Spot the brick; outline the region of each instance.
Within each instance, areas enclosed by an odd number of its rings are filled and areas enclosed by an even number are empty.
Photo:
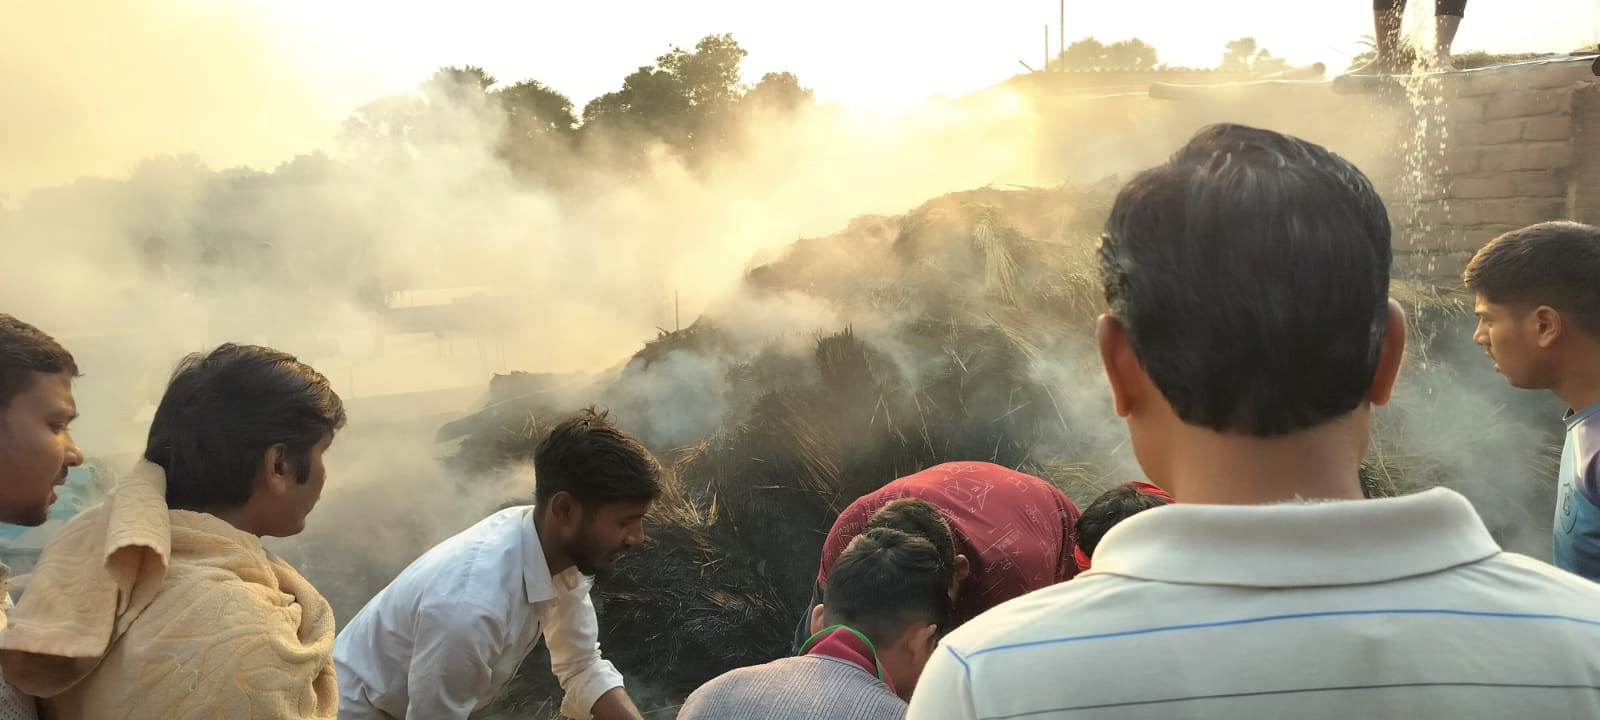
[[[1515,142],[1523,138],[1525,119],[1507,119],[1484,123],[1463,123],[1452,129],[1452,138],[1458,145],[1471,146],[1497,145]]]
[[[1462,249],[1476,250],[1495,238],[1521,226],[1512,224],[1484,224],[1464,229],[1461,236]]]
[[[1486,199],[1473,202],[1479,221],[1478,225],[1489,224],[1519,225],[1519,206],[1522,201],[1515,199]]]
[[[1494,198],[1514,197],[1517,193],[1516,179],[1508,174],[1484,177],[1455,177],[1451,184],[1451,194],[1452,198],[1467,199]]]
[[[1565,219],[1569,218],[1568,207],[1565,199],[1531,199],[1518,201],[1515,214],[1515,224],[1519,226],[1525,226],[1547,221]]]
[[[1488,97],[1483,116],[1487,120],[1507,118],[1536,116],[1554,113],[1565,113],[1570,111],[1570,91],[1557,89],[1558,90],[1535,90],[1508,92]]]
[[[1485,115],[1488,102],[1488,98],[1457,98],[1449,101],[1445,107],[1447,120],[1453,124],[1457,124],[1482,121]]]
[[[1500,70],[1479,70],[1461,73],[1453,84],[1457,96],[1462,97],[1484,96],[1527,88],[1527,79],[1517,73]]]
[[[1579,83],[1593,80],[1594,76],[1588,61],[1572,61],[1568,62],[1553,63],[1526,68],[1523,72],[1525,76],[1524,85],[1531,88],[1560,88],[1573,86]]]
[[[1512,177],[1516,196],[1540,198],[1564,198],[1567,193],[1567,184],[1566,172],[1558,171],[1520,173]]]
[[[1569,140],[1572,136],[1572,120],[1569,115],[1557,114],[1526,119],[1523,131],[1523,139],[1533,141]]]
[[[1479,169],[1483,152],[1476,148],[1464,147],[1456,147],[1445,150],[1443,154],[1443,163],[1439,171],[1455,175],[1472,173]]]
[[[1477,168],[1486,173],[1531,170],[1548,170],[1568,167],[1572,162],[1570,144],[1563,142],[1529,143],[1512,146],[1500,146],[1482,150]]]
[[[1479,224],[1483,221],[1477,203],[1468,201],[1452,201],[1447,206],[1447,224],[1457,226],[1469,226]]]

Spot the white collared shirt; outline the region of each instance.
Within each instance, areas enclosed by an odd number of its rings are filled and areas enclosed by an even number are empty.
[[[919,681],[907,718],[1115,719],[1157,717],[1210,718],[1600,718],[1600,585],[1498,547],[1465,497],[1440,488],[1401,498],[1256,506],[1174,505],[1141,512],[1112,529],[1097,548],[1092,570],[1068,582],[1007,602],[961,627],[944,640]]]
[[[424,553],[366,605],[337,636],[334,656],[340,687],[340,720],[388,718],[420,720],[463,720],[498,697],[522,661],[543,636],[550,653],[553,669],[565,693],[561,711],[571,718],[589,719],[592,706],[605,692],[623,685],[623,677],[600,654],[596,613],[589,596],[591,581],[572,567],[552,578],[533,523],[533,507],[522,506],[500,511]]]

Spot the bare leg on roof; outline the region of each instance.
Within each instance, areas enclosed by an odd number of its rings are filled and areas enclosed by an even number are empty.
[[[1407,70],[1400,48],[1401,26],[1406,4],[1405,0],[1373,0],[1375,46],[1376,59],[1352,73],[1357,74],[1398,74]]]
[[[1438,68],[1445,70],[1454,69],[1451,48],[1464,14],[1466,0],[1436,0],[1435,62]]]

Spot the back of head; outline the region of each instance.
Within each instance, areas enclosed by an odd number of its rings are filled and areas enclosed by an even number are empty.
[[[26,390],[36,376],[62,373],[75,377],[80,373],[72,355],[52,338],[35,327],[8,314],[0,313],[0,409],[4,409],[14,397]]]
[[[1158,495],[1144,490],[1133,483],[1127,483],[1108,490],[1093,501],[1082,513],[1077,522],[1077,544],[1085,556],[1092,557],[1100,541],[1111,528],[1130,517],[1142,511],[1168,504],[1169,500]]]
[[[888,528],[879,527],[866,530],[851,541],[834,565],[822,592],[826,625],[845,625],[866,634],[877,646],[884,647],[895,641],[908,626],[915,624],[947,625],[950,608],[948,589],[952,581],[953,568],[941,560],[939,552],[927,539]]]
[[[616,426],[605,413],[589,408],[558,424],[540,443],[535,452],[536,504],[542,508],[557,492],[566,492],[588,507],[617,502],[649,502],[658,498],[662,490],[660,464],[640,442]]]
[[[1182,421],[1220,432],[1272,437],[1322,424],[1356,410],[1371,386],[1379,360],[1386,326],[1391,230],[1384,205],[1366,176],[1347,161],[1317,145],[1271,131],[1235,125],[1215,125],[1202,130],[1166,163],[1139,174],[1122,189],[1114,204],[1099,251],[1102,278],[1111,313],[1123,325],[1135,356]]]
[[[267,450],[282,443],[303,483],[309,470],[309,457],[314,446],[343,426],[346,417],[342,402],[323,375],[288,354],[260,346],[225,344],[206,354],[193,353],[180,362],[157,409],[149,433],[144,458],[166,470],[168,506],[181,509],[229,508],[243,505],[253,493],[253,483]]]
[[[1593,338],[1600,339],[1600,228],[1575,222],[1557,221],[1537,224],[1501,235],[1479,250],[1466,267],[1463,278],[1467,287],[1489,302],[1524,307],[1549,306]]]
[[[935,549],[942,563],[953,570],[956,566],[957,545],[954,533],[940,510],[930,503],[914,498],[900,498],[887,503],[869,518],[864,529],[887,528],[927,540]]]

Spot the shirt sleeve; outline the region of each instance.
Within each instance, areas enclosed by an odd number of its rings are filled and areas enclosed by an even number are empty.
[[[418,613],[413,652],[408,671],[408,696],[407,717],[446,720],[466,720],[481,702],[487,701],[493,692],[493,663],[506,646],[504,623],[494,613],[474,605],[453,604],[448,606],[424,607]]]
[[[589,580],[584,580],[582,586],[556,604],[543,621],[541,629],[551,657],[552,668],[565,694],[561,709],[563,715],[580,720],[591,718],[593,705],[610,689],[624,686],[624,679],[611,663],[602,657],[599,644],[597,615],[589,593]]]
[[[1060,515],[1062,530],[1062,543],[1057,564],[1056,581],[1061,582],[1071,579],[1083,570],[1077,565],[1075,553],[1077,538],[1077,523],[1081,513],[1077,506],[1058,489],[1051,486],[1055,506]]]
[[[970,672],[967,664],[951,646],[941,644],[930,659],[917,683],[916,689],[910,702],[906,720],[976,720],[977,716],[972,701]]]
[[[1575,466],[1575,481],[1584,495],[1591,503],[1600,506],[1600,422],[1589,421],[1580,429],[1573,444]]]

